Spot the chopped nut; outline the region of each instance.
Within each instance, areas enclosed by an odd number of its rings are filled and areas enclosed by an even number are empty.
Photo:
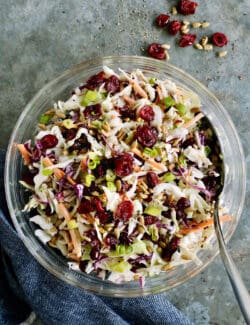
[[[120,229],[119,228],[115,228],[114,230],[114,234],[117,239],[119,239],[120,235]]]
[[[203,50],[203,46],[201,44],[197,43],[193,46],[196,46],[194,47],[200,50]]]
[[[162,46],[164,49],[168,50],[172,47],[168,44],[163,44]]]
[[[218,57],[225,57],[227,55],[227,51],[219,51],[221,52],[217,52]]]
[[[193,107],[191,110],[192,113],[199,113],[200,112],[200,108],[198,107]]]
[[[106,121],[105,121],[102,126],[103,126],[103,129],[108,132],[110,131],[110,127],[108,122]]]
[[[192,25],[193,28],[200,28],[202,24],[199,22],[193,22]]]
[[[149,253],[152,253],[153,252],[153,248],[151,246],[147,246],[147,249]]]
[[[171,58],[170,57],[167,51],[165,49],[166,58],[165,58],[167,61]]]
[[[82,238],[84,240],[88,242],[91,242],[92,241],[91,238],[88,237],[83,235]]]
[[[207,44],[205,45],[204,46],[204,50],[209,51],[213,50],[213,45],[211,44]]]
[[[201,41],[201,45],[204,47],[208,42],[208,37],[206,36],[204,36]]]
[[[162,266],[161,270],[163,271],[167,271],[173,269],[173,266],[170,264],[166,264]]]
[[[57,111],[55,112],[58,117],[63,119],[66,118],[66,115],[63,113],[59,111]]]
[[[166,243],[162,241],[160,241],[159,244],[161,248],[165,248],[166,247]]]
[[[171,12],[173,15],[177,15],[178,12],[176,7],[174,5],[171,10]]]
[[[121,190],[122,186],[121,180],[116,180],[115,184],[118,192]]]
[[[41,130],[47,130],[47,128],[45,124],[39,123],[38,126]]]
[[[181,29],[182,34],[188,34],[190,30],[186,28],[182,30]]]
[[[50,109],[45,112],[44,115],[50,115],[55,114],[55,109],[53,108],[54,109]]]
[[[210,24],[210,23],[205,21],[201,24],[201,28],[207,28]]]
[[[184,20],[182,23],[183,25],[187,26],[191,23],[188,21]]]
[[[162,248],[161,247],[157,247],[157,251],[160,255],[162,252]]]
[[[140,225],[144,225],[144,217],[140,215],[138,218],[138,221]]]
[[[137,229],[140,234],[144,234],[145,232],[145,230],[143,226],[138,226]]]
[[[100,227],[99,228],[100,233],[104,234],[106,232],[104,228]]]

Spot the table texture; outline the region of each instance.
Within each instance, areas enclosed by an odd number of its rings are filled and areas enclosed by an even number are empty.
[[[171,45],[169,62],[191,74],[209,88],[223,104],[236,126],[245,152],[248,174],[250,174],[250,118],[249,63],[250,41],[249,0],[197,1],[199,5],[195,15],[185,16],[178,15],[171,18],[192,21],[207,21],[211,24],[205,29],[190,30],[198,34],[198,38],[219,31],[223,32],[229,37],[229,43],[225,49],[229,52],[226,57],[220,58],[216,57],[216,51],[200,51],[192,47],[181,48],[176,45],[177,38],[169,35],[166,30],[157,28],[154,22],[159,13],[168,13],[171,7],[177,4],[177,1],[155,0],[94,0],[90,1],[36,0],[0,0],[0,146],[6,148],[12,130],[18,117],[27,103],[41,87],[67,69],[80,62],[97,56],[108,55],[147,55],[147,46],[153,42],[166,43]],[[242,317],[220,258],[218,256],[213,263],[203,272],[188,282],[166,293],[166,297],[186,314],[197,325],[208,324],[245,324]],[[245,207],[238,227],[228,246],[247,286],[250,291],[250,279],[249,275],[250,263],[250,181],[248,176]]]

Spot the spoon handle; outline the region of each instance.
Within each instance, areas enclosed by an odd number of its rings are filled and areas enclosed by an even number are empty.
[[[215,212],[214,210],[215,216],[214,220],[215,224],[215,229],[218,241],[221,256],[223,263],[228,275],[233,289],[243,315],[247,324],[250,324],[250,296],[246,287],[243,282],[239,272],[232,258],[228,252],[226,246],[223,235],[219,220],[218,211],[218,204],[216,201]]]

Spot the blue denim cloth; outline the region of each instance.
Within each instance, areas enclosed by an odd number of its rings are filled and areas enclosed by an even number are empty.
[[[0,198],[1,202],[0,219],[0,244],[2,252],[0,263],[0,324],[17,324],[24,320],[32,310],[38,315],[44,324],[52,325],[55,324],[65,325],[70,324],[96,324],[94,325],[103,324],[111,325],[140,324],[170,324],[187,325],[191,323],[184,315],[169,302],[163,294],[149,296],[141,298],[130,298],[124,299],[103,297],[94,295],[64,283],[45,270],[29,253],[18,236],[12,225],[7,209],[4,195],[3,178],[4,151],[0,150]]]

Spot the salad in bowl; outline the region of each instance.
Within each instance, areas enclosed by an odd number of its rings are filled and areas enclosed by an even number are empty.
[[[86,82],[75,89],[69,99],[57,102],[40,116],[37,133],[35,137],[18,146],[28,167],[21,183],[32,193],[23,210],[32,213],[29,220],[38,226],[34,233],[43,243],[60,251],[69,260],[68,267],[87,273],[93,273],[100,277],[117,283],[139,279],[142,285],[145,277],[157,275],[181,264],[191,261],[201,263],[197,255],[198,250],[206,246],[212,232],[214,199],[221,180],[221,154],[214,132],[201,110],[201,106],[198,96],[178,86],[173,82],[167,79],[162,80],[146,75],[139,69],[129,72],[119,69],[117,73],[105,65],[102,71],[89,77]]]

